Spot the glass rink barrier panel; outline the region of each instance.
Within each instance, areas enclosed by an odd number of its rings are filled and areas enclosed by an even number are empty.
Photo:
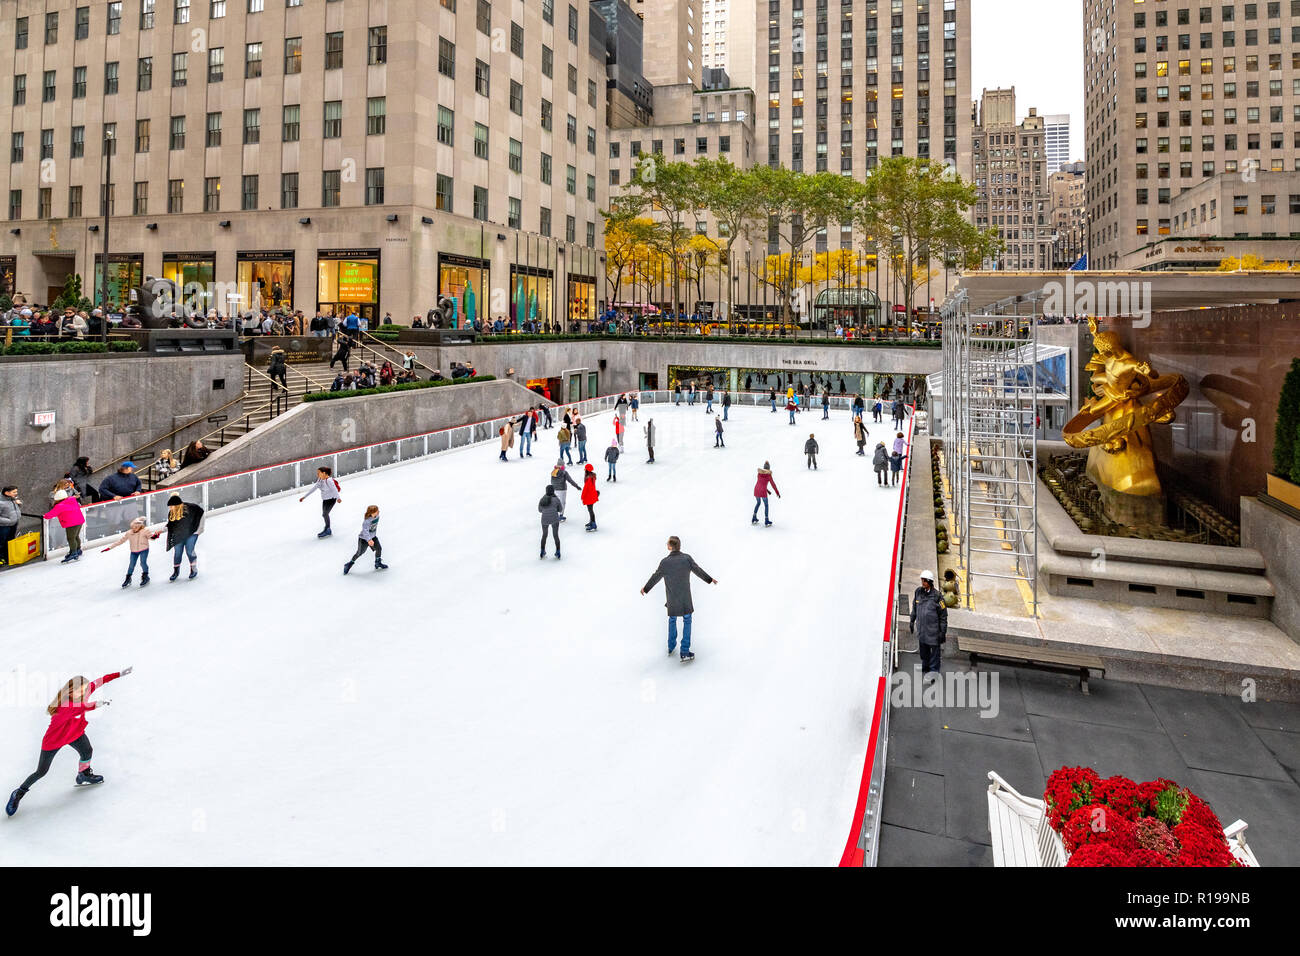
[[[330,467],[335,477],[350,476],[474,444],[499,441],[499,430],[519,416],[510,416],[314,457],[194,483],[176,485],[133,497],[85,506],[84,544],[106,544],[125,533],[134,517],[143,517],[155,530],[167,522],[167,501],[174,493],[212,513],[308,488],[315,481],[318,467]],[[585,417],[613,409],[620,395],[639,395],[642,406],[673,402],[672,390],[629,391],[558,405],[551,412],[557,421],[566,407]],[[43,521],[46,556],[66,552],[66,538],[57,520]],[[732,393],[733,403],[766,404],[766,393]],[[720,392],[715,397],[715,407],[720,400]]]

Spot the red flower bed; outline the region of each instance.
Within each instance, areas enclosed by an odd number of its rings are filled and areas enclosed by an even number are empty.
[[[1176,783],[1164,778],[1140,784],[1119,776],[1104,779],[1088,767],[1062,767],[1049,776],[1044,794],[1048,824],[1060,835],[1070,857],[1067,866],[1094,867],[1240,866],[1229,850],[1220,821],[1205,801]]]

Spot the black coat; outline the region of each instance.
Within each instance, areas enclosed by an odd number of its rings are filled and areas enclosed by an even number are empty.
[[[167,522],[167,548],[171,549],[184,542],[189,536],[198,532],[200,521],[205,511],[197,504],[186,502],[183,506],[183,516],[178,520]]]
[[[910,618],[910,630],[917,636],[920,643],[928,645],[938,645],[946,642],[947,618],[947,608],[944,604],[941,591],[936,587],[932,587],[928,592],[922,587],[917,587],[913,596]]]
[[[675,617],[693,613],[693,606],[690,588],[690,577],[693,573],[707,583],[712,583],[713,579],[696,564],[691,556],[682,552],[673,552],[664,558],[643,588],[644,591],[649,591],[662,579],[665,585],[667,615]]]

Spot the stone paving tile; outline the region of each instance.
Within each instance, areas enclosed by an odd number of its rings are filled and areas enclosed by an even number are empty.
[[[1300,734],[1274,730],[1256,729],[1256,734],[1286,771],[1293,781],[1300,783]]]
[[[956,839],[985,844],[990,844],[987,801],[988,771],[995,771],[1013,787],[1025,794],[1041,794],[1046,781],[1033,743],[982,734],[951,731],[944,734],[944,765],[947,835]]]
[[[943,773],[942,712],[924,708],[892,707],[890,713],[890,727],[887,760],[887,769],[898,767],[937,773]]]
[[[1281,782],[1199,770],[1194,770],[1186,781],[1178,780],[1208,802],[1225,827],[1240,818],[1248,824],[1246,839],[1261,866],[1300,866],[1300,841],[1296,838],[1300,830],[1300,787],[1292,780]]]
[[[1259,700],[1241,709],[1241,716],[1253,727],[1262,729],[1281,730],[1300,734],[1300,703],[1281,701]]]
[[[943,776],[904,768],[898,768],[887,773],[884,791],[882,822],[939,835],[944,835],[946,824]]]
[[[880,831],[877,866],[886,867],[991,867],[993,863],[991,846],[964,841],[885,824]]]
[[[1082,722],[1150,730],[1156,723],[1156,717],[1138,685],[1112,680],[1093,680],[1089,682],[1090,694],[1085,695],[1079,690],[1077,677],[1021,670],[1017,672],[1017,679],[1028,714],[1075,720]]]
[[[1062,766],[1090,766],[1103,776],[1124,775],[1139,782],[1165,777],[1180,781],[1188,775],[1188,767],[1178,750],[1165,734],[1155,730],[1143,731],[1130,728],[1107,726],[1049,717],[1032,716],[1030,720],[1045,776]]]
[[[1244,703],[1238,698],[1159,687],[1143,686],[1144,694],[1159,718],[1163,729],[1190,767],[1238,775],[1279,780],[1289,779],[1283,767],[1264,745],[1244,718],[1243,712],[1254,705]]]

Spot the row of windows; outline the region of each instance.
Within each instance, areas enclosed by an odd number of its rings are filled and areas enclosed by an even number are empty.
[[[1170,63],[1174,62],[1178,76],[1193,76],[1193,59],[1187,58],[1175,61],[1156,61],[1154,72],[1155,77],[1165,77],[1170,75]],[[1265,64],[1269,72],[1278,72],[1282,70],[1285,62],[1284,53],[1268,54]],[[1247,73],[1260,72],[1260,57],[1254,54],[1244,56],[1242,65]],[[1226,56],[1221,59],[1221,73],[1234,75],[1237,71],[1237,56]],[[1215,61],[1213,57],[1201,57],[1198,66],[1200,75],[1213,75],[1215,71]],[[1147,77],[1149,66],[1146,62],[1138,62],[1134,64],[1135,77],[1141,79]],[[1300,69],[1300,50],[1290,55],[1290,65],[1293,70]],[[1300,43],[1300,26],[1296,26],[1294,40]]]
[[[1261,215],[1275,215],[1278,211],[1277,194],[1261,194],[1260,199],[1259,211]],[[1249,214],[1250,199],[1248,195],[1234,195],[1233,214],[1241,216]],[[1300,194],[1292,194],[1289,198],[1289,215],[1300,215]],[[1139,189],[1136,193],[1136,200],[1139,205],[1148,205],[1150,201],[1147,189]],[[1170,204],[1170,189],[1164,188],[1159,190],[1158,204]],[[1216,212],[1217,200],[1210,200],[1210,218],[1217,218]],[[1196,222],[1195,213],[1193,213],[1192,223]]]
[[[1282,18],[1283,0],[1273,0],[1263,4],[1267,20]],[[1236,6],[1232,4],[1225,4],[1220,7],[1220,18],[1222,22],[1233,22],[1236,18]],[[1258,20],[1259,3],[1246,3],[1243,8],[1243,19],[1249,21]],[[1202,24],[1212,23],[1214,8],[1210,6],[1200,6],[1198,10],[1198,22]],[[1189,25],[1191,21],[1191,8],[1181,8],[1175,12],[1177,25]],[[1169,21],[1169,10],[1159,10],[1154,13],[1154,25],[1158,27],[1167,26]],[[1134,13],[1134,28],[1139,29],[1146,29],[1148,22],[1146,11]],[[1290,16],[1300,16],[1300,0],[1289,0]]]
[[[1267,109],[1269,123],[1283,123],[1286,111],[1283,106],[1272,106]],[[1258,124],[1264,114],[1260,107],[1246,107],[1245,112],[1245,122],[1249,124]],[[1226,125],[1234,125],[1238,122],[1239,111],[1231,107],[1222,109],[1222,122]],[[1200,112],[1201,126],[1211,126],[1216,124],[1216,110],[1203,108]],[[1193,110],[1183,110],[1177,113],[1177,126],[1193,126]],[[1155,128],[1165,128],[1171,126],[1171,112],[1158,112],[1156,116]],[[1149,124],[1149,114],[1145,112],[1135,113],[1134,126],[1138,129],[1147,129]],[[1300,122],[1300,105],[1292,108],[1293,119]]]
[[[1285,143],[1289,137],[1297,149],[1300,149],[1300,131],[1293,132],[1290,137],[1282,131],[1269,133],[1269,148],[1276,150],[1286,149]],[[1262,137],[1260,133],[1247,133],[1244,144],[1246,149],[1256,151],[1261,149]],[[1223,138],[1223,150],[1230,152],[1239,148],[1241,141],[1237,134],[1225,134]],[[1172,152],[1172,137],[1157,137],[1154,152],[1160,154]],[[1178,152],[1188,153],[1194,151],[1194,136],[1180,136],[1178,143]],[[1144,137],[1135,139],[1135,153],[1139,155],[1147,154],[1150,150],[1149,138]],[[1211,153],[1216,150],[1215,137],[1209,135],[1201,137],[1200,150]]]

